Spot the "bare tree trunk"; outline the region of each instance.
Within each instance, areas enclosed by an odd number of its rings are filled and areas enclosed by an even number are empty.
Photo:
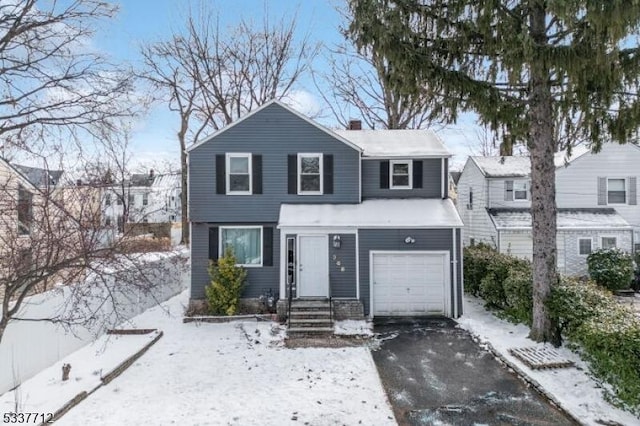
[[[531,82],[529,147],[531,158],[532,198],[531,208],[532,216],[533,251],[533,321],[530,336],[534,341],[549,341],[556,345],[560,343],[556,328],[552,322],[546,304],[552,286],[557,282],[556,261],[556,215],[554,150],[552,99],[549,78],[549,69],[544,58],[534,58],[531,67]],[[545,31],[545,15],[544,2],[533,0],[530,27],[531,34],[536,44],[535,48],[539,56],[547,42]]]
[[[188,174],[187,155],[184,141],[184,137],[180,140],[181,148],[181,216],[182,214],[181,221],[182,229],[181,244],[188,244],[190,240],[190,233],[188,213]]]

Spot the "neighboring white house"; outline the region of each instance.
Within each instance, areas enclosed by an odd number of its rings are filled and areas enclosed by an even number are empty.
[[[632,253],[640,242],[640,207],[638,203],[638,176],[640,172],[640,147],[632,144],[605,144],[600,152],[596,154],[584,146],[575,147],[570,158],[564,152],[556,154],[556,183],[558,266],[559,271],[566,274],[586,274],[586,256],[595,249],[616,247]],[[465,224],[463,241],[465,245],[483,242],[491,244],[502,252],[530,259],[532,255],[531,222],[530,157],[468,157],[458,184],[457,208]]]
[[[102,215],[105,226],[117,227],[119,231],[123,230],[125,221],[131,222],[158,223],[181,221],[181,206],[180,201],[181,191],[179,174],[171,174],[157,175],[151,170],[149,174],[133,174],[130,179],[123,184],[116,183],[105,188],[102,197]],[[125,213],[125,205],[129,212]]]

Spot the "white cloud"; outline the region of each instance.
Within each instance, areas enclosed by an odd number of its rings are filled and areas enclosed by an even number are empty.
[[[287,96],[282,99],[282,102],[305,115],[312,118],[316,117],[320,114],[321,106],[315,95],[305,90],[292,90]]]

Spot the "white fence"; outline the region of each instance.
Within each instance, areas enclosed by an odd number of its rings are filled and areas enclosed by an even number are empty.
[[[146,277],[151,277],[155,285],[149,290],[146,286],[119,282],[114,286],[92,285],[90,277],[84,285],[91,289],[90,293],[83,296],[81,304],[72,303],[71,287],[63,287],[30,297],[25,302],[19,316],[36,321],[14,321],[9,324],[0,343],[0,394],[9,390],[78,349],[86,345],[105,332],[105,328],[113,326],[115,322],[132,318],[155,304],[165,301],[186,288],[188,279],[186,259],[186,251],[168,254],[150,253],[142,260]],[[83,311],[96,313],[94,320],[90,325],[66,327],[46,321],[37,321],[39,319],[45,319],[68,314],[71,308],[77,314]],[[119,290],[112,294],[113,299],[105,297],[106,286]],[[113,276],[107,279],[116,280]]]

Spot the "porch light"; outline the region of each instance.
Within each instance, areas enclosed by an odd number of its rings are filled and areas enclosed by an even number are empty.
[[[339,249],[341,246],[341,239],[340,235],[334,235],[333,238],[333,247],[337,249]]]
[[[411,236],[407,236],[404,241],[406,245],[407,244],[413,244],[415,243],[415,239]]]

